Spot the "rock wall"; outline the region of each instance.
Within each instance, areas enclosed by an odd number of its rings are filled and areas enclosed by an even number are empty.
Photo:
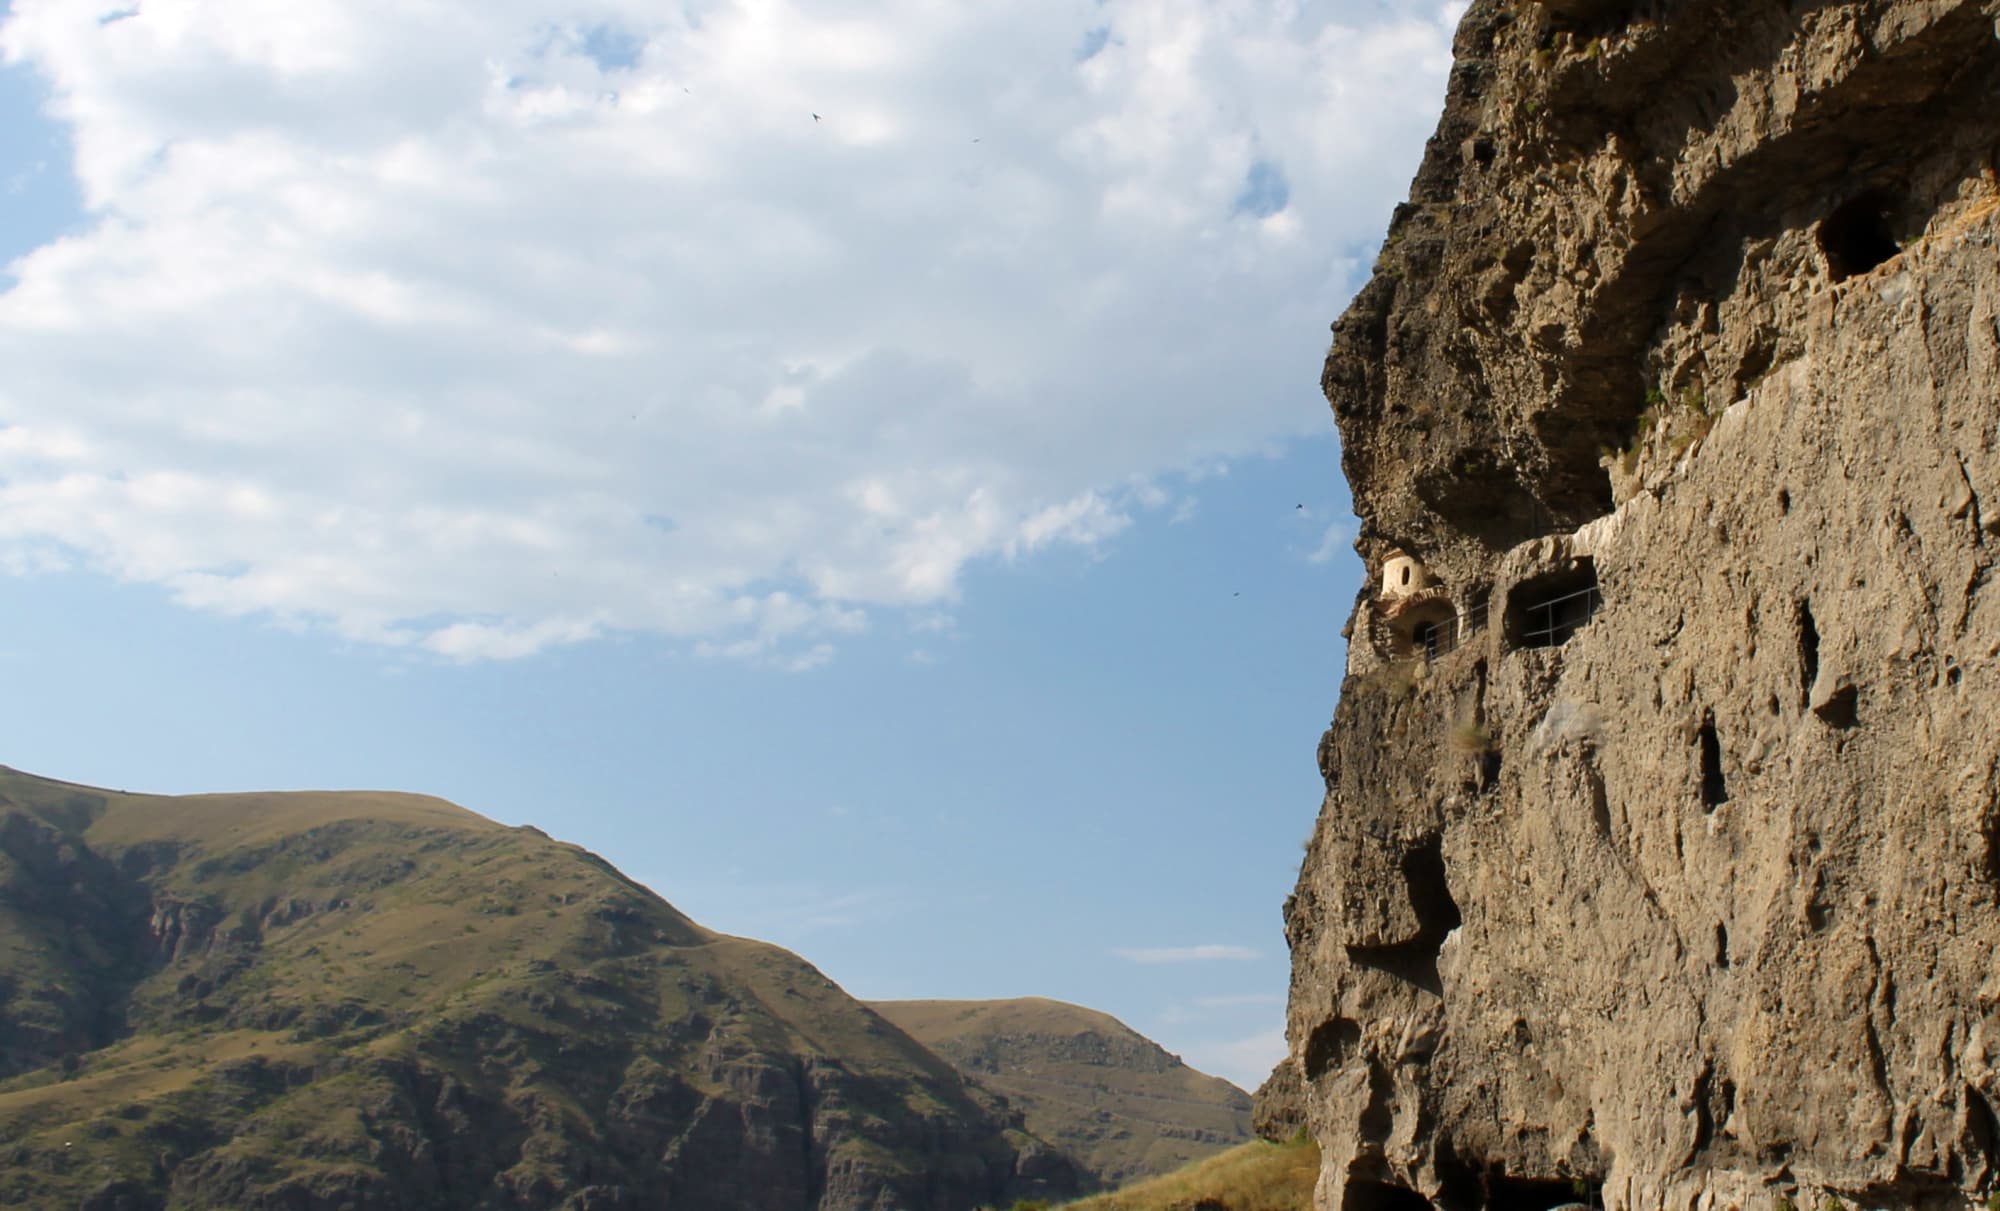
[[[1295,962],[1288,1029],[1308,1119],[1325,1156],[1318,1203],[1331,1211],[1489,1206],[1531,1211],[1578,1199],[1605,1207],[1960,1206],[2000,1185],[2000,590],[1989,586],[2000,527],[2000,4],[1990,0],[1477,3],[1465,15],[1443,120],[1369,282],[1338,324],[1325,371],[1371,572],[1405,552],[1436,582],[1416,593],[1371,581],[1354,607],[1348,676],[1319,756],[1328,794],[1285,920]]]

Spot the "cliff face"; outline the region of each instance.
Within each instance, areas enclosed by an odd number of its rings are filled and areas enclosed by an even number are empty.
[[[1464,17],[1444,119],[1368,285],[1338,324],[1323,383],[1339,421],[1371,576],[1351,622],[1350,671],[1319,755],[1328,795],[1285,921],[1295,961],[1288,1032],[1308,1118],[1326,1158],[1318,1197],[1324,1208],[1548,1207],[1580,1196],[1609,1208],[1819,1206],[1828,1195],[1867,1206],[1958,1205],[2000,1182],[2000,591],[1989,584],[2000,535],[2000,3],[1954,0],[1478,3]]]

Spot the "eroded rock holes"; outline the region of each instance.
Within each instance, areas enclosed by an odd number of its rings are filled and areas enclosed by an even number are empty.
[[[1432,1211],[1432,1204],[1415,1190],[1367,1178],[1349,1178],[1341,1205],[1343,1211]]]
[[[1802,705],[1809,705],[1813,686],[1818,676],[1820,639],[1815,620],[1808,601],[1800,601],[1797,611],[1800,698]]]
[[[1983,818],[1981,827],[1983,847],[1981,870],[1996,898],[2000,898],[2000,806],[1989,807]]]
[[[1729,801],[1729,796],[1722,767],[1719,740],[1712,713],[1705,716],[1697,735],[1700,766],[1700,800],[1705,810],[1711,812],[1718,806]]]
[[[1837,282],[1870,271],[1901,252],[1891,227],[1892,208],[1888,198],[1879,191],[1870,191],[1852,199],[1836,208],[1820,225],[1817,234],[1818,243],[1827,260],[1832,279]]]
[[[1307,1080],[1313,1080],[1338,1067],[1358,1049],[1362,1033],[1357,1022],[1347,1018],[1336,1018],[1316,1026],[1308,1037],[1303,1058],[1303,1071]]]
[[[1548,1211],[1567,1204],[1586,1203],[1593,1206],[1601,1205],[1600,1183],[1590,1177],[1570,1181],[1510,1177],[1500,1170],[1487,1176],[1486,1211]]]
[[[1813,709],[1823,722],[1836,729],[1845,729],[1855,727],[1858,721],[1858,688],[1851,685],[1838,687]]]
[[[1449,888],[1440,835],[1433,835],[1403,855],[1401,865],[1410,902],[1419,926],[1416,936],[1408,941],[1390,945],[1346,948],[1350,960],[1359,965],[1383,972],[1440,996],[1444,995],[1436,960],[1446,937],[1462,923],[1461,912]]]
[[[2000,1156],[2000,1124],[1991,1105],[1975,1086],[1967,1084],[1964,1089],[1967,1135],[1969,1141],[1981,1154],[1990,1159]]]

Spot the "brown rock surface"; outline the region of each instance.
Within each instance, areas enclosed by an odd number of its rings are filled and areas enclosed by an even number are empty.
[[[1284,1143],[1293,1139],[1306,1125],[1303,1084],[1300,1078],[1298,1065],[1289,1056],[1276,1063],[1271,1073],[1254,1094],[1252,1128],[1259,1137],[1272,1143]]]
[[[1355,609],[1348,677],[1319,757],[1329,790],[1286,921],[1295,961],[1288,1032],[1324,1163],[1321,1207],[1550,1207],[1583,1193],[1605,1208],[1819,1206],[1828,1195],[1867,1207],[1958,1206],[2000,1184],[2000,590],[1989,585],[2000,528],[2000,4],[1989,0],[1654,4],[1478,2],[1464,17],[1445,115],[1370,281],[1337,326],[1325,373],[1372,572],[1400,547],[1438,582],[1419,596],[1370,583]]]

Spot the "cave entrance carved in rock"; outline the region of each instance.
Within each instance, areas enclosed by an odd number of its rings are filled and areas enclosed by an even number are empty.
[[[1508,597],[1507,634],[1510,648],[1558,648],[1591,621],[1603,602],[1592,560],[1580,558],[1572,568],[1521,582]]]
[[[1897,255],[1901,250],[1891,228],[1892,209],[1886,196],[1878,191],[1869,191],[1845,202],[1830,213],[1817,229],[1817,240],[1835,282],[1857,275],[1865,274]]]

